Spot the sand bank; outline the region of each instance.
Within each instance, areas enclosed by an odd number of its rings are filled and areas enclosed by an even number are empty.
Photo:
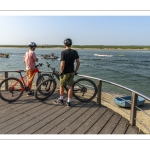
[[[101,104],[109,108],[118,113],[128,120],[130,120],[130,108],[126,108],[120,107],[114,103],[114,98],[119,96],[121,95],[112,94],[104,92],[102,94],[102,99]],[[148,116],[144,113],[142,111],[138,110],[137,113],[137,119],[150,129],[150,117]],[[150,102],[146,100],[144,104],[142,106],[138,107],[143,110],[150,115]],[[144,133],[149,134],[149,131],[138,122],[137,121],[136,126],[140,129],[144,132]],[[94,101],[98,100],[95,97]]]

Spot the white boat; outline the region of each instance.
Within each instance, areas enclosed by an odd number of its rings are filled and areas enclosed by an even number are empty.
[[[96,56],[109,57],[113,56],[112,55],[100,54],[93,54]]]

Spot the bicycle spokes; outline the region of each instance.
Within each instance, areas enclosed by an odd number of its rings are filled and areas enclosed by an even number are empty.
[[[23,91],[21,90],[23,87],[22,81],[21,83],[20,80],[16,79],[18,78],[10,77],[12,78],[8,78],[2,81],[0,85],[0,95],[1,99],[5,101],[12,102],[18,99],[22,95]]]
[[[46,80],[48,81],[44,81],[43,84],[42,82],[40,88],[39,89],[40,93],[44,94],[42,95],[46,95],[50,93],[51,93],[51,92],[53,89],[54,85],[52,84],[54,84],[53,80]]]
[[[97,90],[96,86],[94,82],[85,78],[81,78],[83,79],[80,79],[74,82],[73,87],[73,96],[77,99],[81,101],[89,101],[93,99],[95,97]]]
[[[49,80],[46,80],[42,83],[39,85],[38,86],[35,92],[35,98],[39,100],[44,100],[51,96],[55,90],[56,89],[56,85],[57,85],[55,80],[47,79]]]

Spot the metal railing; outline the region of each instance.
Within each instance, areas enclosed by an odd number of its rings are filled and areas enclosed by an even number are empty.
[[[84,75],[77,74],[79,75],[76,76],[81,77],[88,78],[92,80],[96,80],[98,89],[97,95],[97,99],[96,100],[99,105],[101,105],[102,99],[102,91],[103,93],[102,88],[103,84],[101,83],[105,82],[105,83],[113,85],[126,90],[131,92],[132,93],[131,104],[131,108],[130,113],[131,114],[127,113],[129,115],[130,119],[129,118],[130,125],[135,126],[137,121],[139,123],[143,126],[141,127],[144,127],[148,132],[149,134],[150,132],[150,127],[146,125],[140,121],[139,120],[137,117],[137,110],[143,111],[142,112],[146,115],[147,115],[150,120],[150,115],[146,112],[137,106],[138,96],[140,96],[144,98],[146,100],[150,102],[150,98],[142,94],[131,89],[126,87],[119,84],[114,83],[109,81],[98,78],[93,77]],[[16,72],[14,71],[0,71],[0,73],[4,73],[4,79],[9,77],[8,73],[11,72]],[[39,71],[42,73],[52,73],[48,71],[46,71],[48,72],[44,71]],[[124,111],[123,109],[122,111]]]
[[[98,85],[97,101],[97,102],[100,106],[102,99],[102,83],[105,82],[105,83],[113,85],[126,90],[131,92],[132,93],[131,96],[132,94],[131,99],[131,104],[130,119],[129,118],[130,125],[135,126],[137,122],[141,124],[148,132],[149,134],[150,132],[150,126],[146,125],[139,120],[136,115],[137,115],[137,110],[143,111],[141,112],[143,113],[150,119],[150,115],[146,112],[137,106],[138,98],[138,96],[140,96],[144,98],[146,100],[150,102],[150,98],[138,92],[137,92],[134,90],[118,84],[105,80],[99,78],[95,78],[90,76],[80,75],[77,76],[87,78],[94,80],[96,80]],[[148,121],[150,122],[150,120]]]

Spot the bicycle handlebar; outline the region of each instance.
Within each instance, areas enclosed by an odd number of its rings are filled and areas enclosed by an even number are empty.
[[[36,67],[41,66],[45,64],[42,63],[40,63],[35,66]]]
[[[51,68],[51,69],[55,75],[60,75],[58,71],[56,71],[54,67],[53,69],[50,64],[47,62],[45,63],[47,63],[47,67],[50,68]]]
[[[59,72],[54,69],[56,68],[52,68],[50,64],[47,62],[45,63],[47,63],[47,67],[52,69],[52,70],[55,74],[60,76],[61,75],[64,73],[59,73]],[[75,72],[75,76],[76,75],[80,73]]]

